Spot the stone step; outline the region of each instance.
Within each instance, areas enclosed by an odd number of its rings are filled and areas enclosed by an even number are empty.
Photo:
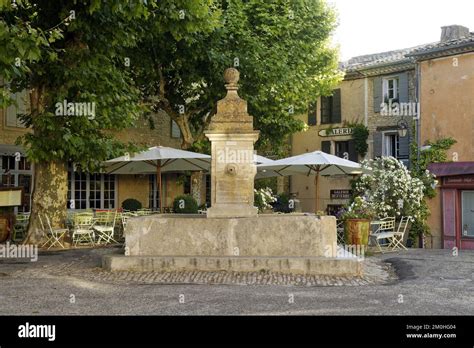
[[[102,261],[102,267],[109,271],[163,272],[164,271],[178,271],[182,270],[191,271],[195,270],[200,271],[229,271],[244,272],[267,271],[296,274],[306,274],[340,276],[361,276],[363,272],[363,262],[357,259],[345,258],[310,257],[266,257],[244,256],[136,256],[114,255],[105,255]]]

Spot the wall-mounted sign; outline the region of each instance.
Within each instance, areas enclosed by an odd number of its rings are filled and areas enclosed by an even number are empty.
[[[345,127],[347,128],[338,128],[326,129],[320,130],[318,134],[323,137],[334,136],[338,136],[351,135],[353,132],[353,128],[349,128]]]
[[[352,191],[353,190],[347,189],[336,189],[334,190],[330,190],[330,198],[333,199],[348,199],[351,197]]]
[[[444,186],[456,187],[457,186],[474,186],[474,175],[461,175],[457,176],[453,176],[445,177],[443,178],[443,182]]]
[[[19,206],[23,205],[23,189],[20,187],[13,187],[9,188],[0,188],[0,207],[8,207]]]

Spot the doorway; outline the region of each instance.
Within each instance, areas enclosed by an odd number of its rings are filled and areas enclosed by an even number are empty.
[[[461,238],[474,237],[474,191],[470,191],[464,190],[461,195],[462,218],[461,225]]]

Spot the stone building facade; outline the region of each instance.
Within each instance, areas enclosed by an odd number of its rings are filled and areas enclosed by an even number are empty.
[[[410,166],[410,142],[413,136],[411,125],[416,114],[415,91],[416,84],[414,63],[409,59],[405,58],[405,54],[412,52],[415,48],[408,49],[352,58],[342,66],[345,72],[344,78],[331,97],[332,102],[341,104],[332,108],[341,112],[334,118],[322,116],[326,111],[327,97],[318,97],[307,114],[298,117],[308,124],[308,130],[295,134],[292,139],[292,155],[319,150],[354,161],[382,156],[393,156]],[[350,178],[346,176],[321,178],[320,183],[319,207],[330,214],[349,202]],[[314,211],[314,184],[311,177],[293,176],[291,180],[291,192],[300,200],[304,211]],[[354,140],[351,133],[353,124],[362,124],[369,129],[368,150],[364,158],[354,150]],[[407,129],[405,137],[398,136],[400,125],[404,125]],[[411,105],[411,110],[401,109],[402,103]],[[382,107],[381,103],[386,103],[386,109]],[[396,102],[400,107],[396,111]]]
[[[156,175],[117,175],[93,174],[74,172],[71,165],[69,171],[69,190],[68,208],[73,200],[75,209],[87,209],[91,208],[100,209],[116,208],[120,207],[123,201],[129,198],[137,199],[145,207],[154,208],[158,207],[158,194],[156,182]],[[17,208],[21,211],[29,211],[31,195],[34,166],[29,163],[24,156],[24,150],[15,144],[16,139],[30,130],[25,128],[18,119],[18,113],[25,112],[27,105],[25,93],[15,96],[20,107],[11,106],[6,109],[0,109],[0,186],[23,186],[26,194],[26,203],[24,207]],[[181,140],[179,129],[165,112],[159,112],[151,116],[151,122],[144,118],[137,120],[135,127],[124,130],[115,134],[118,139],[125,142],[133,142],[137,144],[151,147],[159,145],[180,148]],[[181,173],[164,173],[163,178],[163,191],[164,207],[171,206],[174,198],[178,195],[190,192],[190,180]],[[205,202],[206,193],[204,184],[200,201]],[[16,160],[16,154],[20,154],[20,161]],[[153,129],[149,126],[153,124]]]
[[[450,163],[433,164],[429,169],[439,177],[438,196],[428,202],[431,213],[428,223],[431,229],[431,236],[426,236],[425,246],[429,248],[445,248],[474,249],[474,148],[474,82],[472,74],[474,70],[474,34],[464,27],[456,25],[442,28],[441,41],[405,49],[356,57],[342,64],[345,75],[339,87],[342,113],[339,122],[328,125],[321,121],[321,107],[316,108],[316,118],[311,111],[306,115],[297,116],[309,125],[308,130],[294,135],[292,139],[292,156],[317,149],[338,155],[334,145],[337,141],[351,139],[350,135],[329,137],[321,136],[320,130],[328,128],[343,128],[345,124],[357,121],[363,123],[369,130],[367,159],[393,154],[410,168],[412,160],[409,146],[418,138],[419,148],[427,142],[449,137],[458,141],[447,153]],[[325,178],[320,187],[320,206],[331,212],[339,205],[348,202],[341,198],[350,187],[348,178]],[[313,211],[314,187],[313,179],[300,176],[292,176],[290,190],[301,200],[304,211]],[[412,106],[411,110],[404,109],[402,114],[394,112],[390,117],[380,105],[386,101],[387,91],[396,102],[405,102]],[[404,126],[404,122],[408,127],[405,138],[397,135],[400,126]],[[323,143],[328,140],[332,141],[330,147]],[[321,97],[315,102],[321,106]],[[397,93],[393,94],[395,84]]]
[[[443,27],[440,42],[426,46],[414,52],[411,56],[416,62],[420,77],[419,93],[421,105],[420,130],[420,142],[423,146],[427,142],[449,137],[454,138],[457,142],[447,152],[448,162],[432,164],[429,169],[438,176],[437,196],[428,202],[431,213],[428,223],[431,229],[431,235],[426,238],[427,247],[442,248],[474,249],[474,96],[474,35],[468,28],[456,25]]]

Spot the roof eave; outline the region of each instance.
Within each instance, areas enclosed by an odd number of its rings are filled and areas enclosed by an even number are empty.
[[[418,61],[447,56],[455,55],[460,53],[464,53],[474,51],[474,42],[470,41],[461,45],[444,47],[439,47],[432,49],[424,51],[417,52],[407,55],[407,57],[412,57]]]

